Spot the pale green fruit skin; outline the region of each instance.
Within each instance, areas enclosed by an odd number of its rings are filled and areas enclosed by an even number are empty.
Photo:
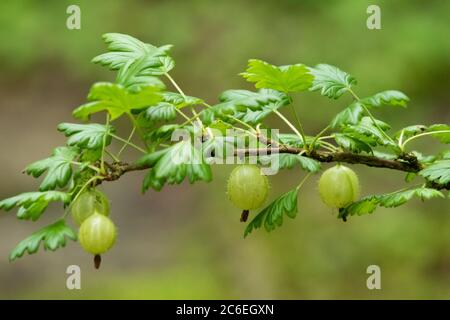
[[[319,191],[322,201],[328,206],[334,208],[343,208],[350,204],[359,198],[360,189],[359,184],[359,180],[355,172],[346,166],[341,165],[337,165],[326,170],[319,179]]]
[[[252,210],[261,207],[267,199],[269,188],[269,183],[267,177],[261,174],[260,168],[254,165],[240,165],[233,170],[228,181],[227,191],[230,201],[237,207],[243,210]]]
[[[90,191],[83,192],[78,198],[72,205],[71,210],[71,214],[73,219],[75,223],[79,226],[89,217],[95,212],[97,212],[106,216],[109,216],[110,212],[110,206],[108,200],[105,195],[101,192],[97,190],[88,190]]]
[[[116,240],[117,235],[117,231],[115,226],[113,222],[107,217],[99,213],[95,213],[92,215],[83,222],[79,230],[78,238],[81,245],[84,250],[92,254],[97,255],[101,254],[109,250],[114,244]]]

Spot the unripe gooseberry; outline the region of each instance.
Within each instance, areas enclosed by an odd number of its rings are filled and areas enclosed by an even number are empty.
[[[269,184],[267,177],[261,174],[260,168],[255,165],[240,165],[234,169],[230,175],[227,188],[228,196],[232,203],[239,208],[246,211],[259,208],[263,205],[268,196]]]
[[[86,219],[81,225],[79,232],[79,241],[84,250],[90,253],[95,255],[99,255],[109,250],[114,244],[116,239],[117,233],[116,228],[113,222],[108,217],[96,212]]]
[[[82,193],[73,203],[71,209],[71,214],[74,221],[78,225],[80,225],[89,217],[95,212],[97,212],[103,215],[108,216],[110,212],[110,207],[109,202],[106,196],[101,192],[95,189],[91,189]]]
[[[339,164],[326,170],[319,179],[319,192],[323,202],[330,207],[335,208],[344,208],[353,202],[358,199],[360,190],[358,177],[354,171],[343,165]]]

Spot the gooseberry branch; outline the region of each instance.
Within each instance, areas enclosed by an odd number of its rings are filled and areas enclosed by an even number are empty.
[[[422,168],[418,163],[410,159],[410,162],[398,159],[399,160],[389,160],[369,155],[355,154],[348,152],[328,152],[312,150],[309,155],[305,154],[305,150],[301,148],[289,147],[279,147],[277,148],[257,148],[237,149],[234,153],[235,156],[253,156],[273,154],[284,154],[299,154],[303,153],[303,156],[325,163],[337,163],[360,164],[371,167],[382,168],[415,173],[419,172]],[[129,172],[149,169],[153,166],[122,163],[113,163],[109,165],[110,171],[103,180],[108,181],[113,181],[118,180],[124,174]],[[431,187],[439,190],[444,189],[450,190],[450,184],[441,185],[435,184]]]
[[[418,125],[407,126],[393,134],[388,133],[391,125],[373,117],[371,109],[381,110],[386,107],[405,108],[410,99],[398,90],[386,90],[361,99],[352,88],[358,83],[353,76],[334,66],[323,64],[311,67],[301,64],[278,66],[256,59],[249,59],[247,71],[241,74],[246,80],[255,84],[256,91],[239,89],[227,90],[222,93],[217,104],[210,105],[202,99],[187,95],[169,73],[176,64],[168,52],[171,46],[156,47],[124,34],[108,33],[104,37],[110,51],[94,58],[93,62],[119,72],[115,82],[99,82],[93,85],[89,93],[88,102],[73,110],[74,117],[86,123],[62,123],[57,127],[68,139],[66,145],[55,148],[51,156],[30,164],[24,172],[36,178],[45,175],[37,192],[28,192],[0,201],[0,209],[9,210],[18,208],[17,217],[22,220],[38,220],[51,202],[59,201],[64,204],[65,213],[61,219],[37,231],[19,243],[9,256],[11,261],[21,257],[26,253],[36,253],[42,242],[45,249],[53,251],[66,245],[66,238],[77,241],[77,233],[65,222],[69,212],[79,228],[78,238],[83,249],[94,256],[95,268],[100,266],[101,254],[106,253],[115,243],[117,234],[115,225],[109,215],[109,201],[96,187],[103,183],[118,180],[128,172],[147,171],[141,188],[144,192],[151,188],[159,192],[167,184],[212,180],[210,157],[216,157],[216,151],[226,149],[225,158],[235,157],[242,159],[256,156],[258,165],[241,164],[234,169],[228,181],[227,194],[230,201],[241,210],[241,221],[246,222],[253,210],[260,210],[247,225],[244,236],[261,227],[271,231],[281,226],[284,217],[295,218],[298,210],[297,201],[304,183],[313,174],[322,171],[321,163],[337,163],[332,167],[324,171],[319,180],[319,193],[325,204],[339,211],[338,217],[345,221],[348,217],[372,213],[377,206],[390,208],[402,205],[414,197],[424,200],[447,197],[440,190],[450,190],[450,150],[444,150],[431,155],[425,155],[418,151],[405,152],[405,146],[416,139],[426,137],[437,139],[442,144],[450,144],[450,126],[446,124]],[[329,124],[315,135],[307,135],[294,106],[291,94],[307,90],[318,92],[323,96],[335,100],[346,94],[353,96],[353,102],[333,117]],[[379,195],[371,195],[360,198],[358,175],[344,164],[356,164],[405,172],[408,183],[417,177],[423,179],[422,184]],[[269,204],[265,205],[271,191],[269,177],[262,170],[264,160],[271,160],[278,155],[278,170],[300,168],[308,172],[303,180],[286,193],[280,195]],[[271,124],[265,119],[272,115],[279,117],[293,133],[264,134]],[[114,121],[123,116],[128,117],[132,124],[132,129],[125,139],[115,132]],[[140,159],[124,163],[122,157],[127,146],[141,152]],[[178,140],[177,130],[196,135],[201,128],[201,139],[189,140]],[[101,124],[89,122],[91,115],[99,112],[106,113],[106,122]],[[110,145],[114,139],[120,142],[119,152],[113,153]],[[279,109],[291,107],[292,116],[288,117]],[[168,90],[165,82],[171,83],[176,92]],[[261,143],[250,146],[253,138]],[[201,148],[196,144],[197,140],[202,142]]]

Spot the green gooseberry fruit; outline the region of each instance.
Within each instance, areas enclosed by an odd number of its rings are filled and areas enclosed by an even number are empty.
[[[115,226],[111,219],[102,214],[95,212],[82,223],[79,230],[79,234],[78,238],[81,245],[83,249],[89,253],[96,255],[99,255],[109,250],[114,244],[116,240],[117,235],[117,231]]]
[[[108,216],[110,213],[110,207],[109,202],[106,196],[101,192],[95,189],[91,189],[84,192],[80,195],[72,205],[71,210],[71,214],[73,219],[75,223],[79,226],[89,217],[95,212],[97,212],[103,215]]]
[[[269,183],[267,177],[261,174],[261,171],[259,167],[255,165],[240,165],[234,169],[230,175],[228,182],[227,189],[228,196],[231,202],[237,207],[245,211],[247,211],[261,207],[267,199],[269,188]]]
[[[322,174],[319,180],[319,191],[322,201],[328,206],[334,208],[344,208],[359,198],[360,189],[358,177],[354,171],[343,165],[338,164],[338,165],[328,169]]]

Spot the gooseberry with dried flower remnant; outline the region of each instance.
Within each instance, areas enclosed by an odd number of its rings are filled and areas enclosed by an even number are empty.
[[[96,212],[85,220],[82,224],[79,230],[79,241],[83,249],[88,252],[95,255],[95,260],[94,258],[96,268],[99,268],[101,259],[100,255],[108,251],[115,243],[117,235],[117,231],[115,226],[111,219],[97,212]]]
[[[247,219],[249,211],[261,207],[267,199],[269,188],[269,183],[267,177],[261,173],[261,171],[259,167],[255,165],[240,165],[234,169],[230,175],[227,188],[228,196],[231,202],[237,207],[244,210],[241,221],[245,222]]]

